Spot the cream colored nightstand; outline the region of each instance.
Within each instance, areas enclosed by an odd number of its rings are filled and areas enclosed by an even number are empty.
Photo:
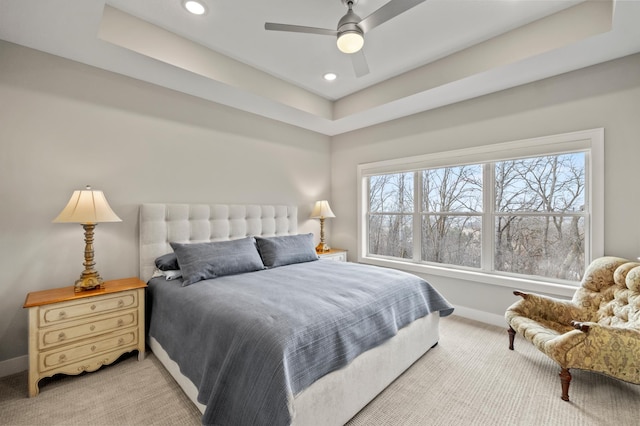
[[[323,259],[326,259],[338,261],[347,262],[347,250],[339,249],[331,249],[327,252],[317,254]]]
[[[59,373],[75,375],[85,371],[95,371],[103,365],[110,364],[123,354],[138,349],[138,360],[144,359],[145,345],[145,290],[146,284],[137,278],[127,278],[118,280],[106,281],[103,288],[74,293],[74,286],[28,293],[24,307],[29,309],[29,397],[36,396],[39,392],[38,383],[40,379]]]

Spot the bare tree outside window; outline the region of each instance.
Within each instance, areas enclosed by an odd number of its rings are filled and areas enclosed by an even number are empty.
[[[369,177],[369,252],[373,254],[409,259],[413,258],[413,220],[412,213],[414,209],[414,172],[375,176]]]
[[[480,268],[481,256],[482,218],[482,165],[466,165],[462,166],[424,170],[421,173],[422,227],[422,260],[431,262]]]
[[[585,195],[585,153],[580,153],[567,154],[506,161],[495,164],[496,212],[494,270],[565,279],[578,280],[583,276],[585,263],[584,254],[585,222],[584,217]]]

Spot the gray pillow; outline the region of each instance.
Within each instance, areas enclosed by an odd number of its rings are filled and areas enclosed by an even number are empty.
[[[155,259],[155,264],[158,269],[162,271],[172,271],[180,269],[178,263],[177,258],[175,253],[168,253]]]
[[[183,280],[182,285],[187,286],[199,281],[222,276],[255,271],[265,269],[253,238],[249,237],[237,240],[190,244],[170,243],[175,253],[182,272]]]
[[[303,234],[265,238],[259,237],[255,237],[263,263],[267,268],[271,268],[296,263],[308,262],[318,260],[318,256],[315,250],[313,239],[313,234]]]

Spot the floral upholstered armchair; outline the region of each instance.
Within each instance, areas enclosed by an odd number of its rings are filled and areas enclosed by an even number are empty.
[[[603,257],[593,261],[587,269],[581,284],[571,300],[561,300],[535,294],[527,294],[515,290],[514,294],[523,297],[507,309],[505,317],[509,325],[509,349],[513,350],[514,337],[517,332],[533,343],[538,349],[558,363],[561,369],[562,400],[569,401],[568,391],[571,378],[569,369],[574,368],[599,372],[631,383],[640,384],[640,264],[617,257]]]

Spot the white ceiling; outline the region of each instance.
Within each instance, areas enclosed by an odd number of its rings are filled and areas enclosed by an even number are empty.
[[[209,10],[204,16],[194,16],[184,11],[181,0],[1,0],[0,5],[0,39],[30,47],[325,134],[334,135],[588,66],[640,51],[640,0],[429,0],[366,33],[364,50],[371,73],[356,79],[349,56],[338,51],[332,36],[264,31],[265,21],[334,29],[346,10],[340,0],[204,0]],[[363,19],[389,0],[360,0],[353,9]],[[323,81],[322,74],[331,71],[339,75],[335,82]]]

